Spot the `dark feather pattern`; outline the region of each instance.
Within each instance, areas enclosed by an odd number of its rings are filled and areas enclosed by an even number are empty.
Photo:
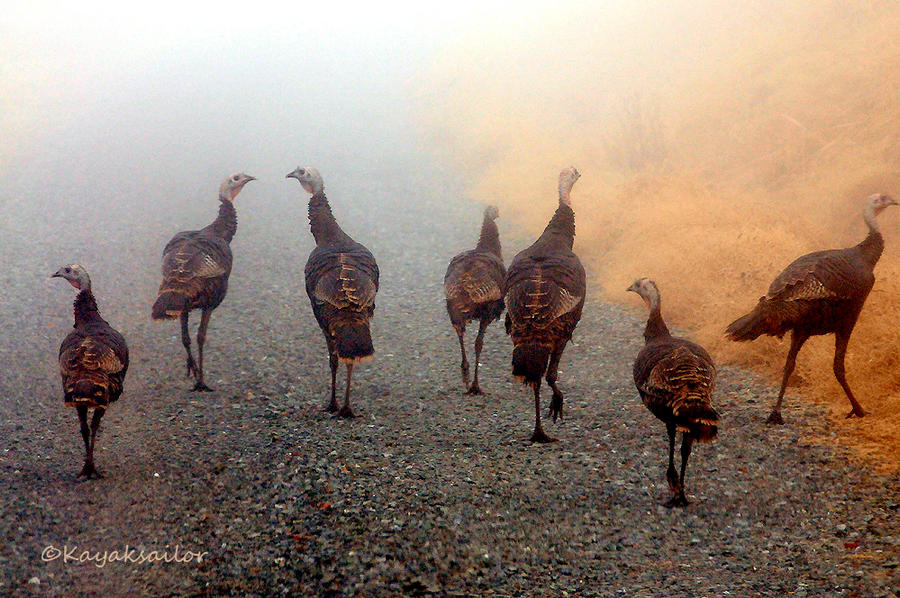
[[[75,326],[62,342],[59,351],[59,363],[66,405],[104,408],[118,399],[123,390],[123,385],[129,362],[127,345],[123,336],[109,325],[100,315],[91,290],[82,290],[77,296],[74,304]]]
[[[741,341],[752,340],[763,334],[781,337],[788,331],[800,328],[808,335],[826,334],[848,327],[852,329],[866,299],[874,284],[874,266],[883,248],[883,240],[880,232],[872,231],[863,243],[846,249],[819,251],[802,256],[793,262],[777,276],[752,312],[736,320],[726,328],[726,333],[732,340]]]
[[[545,443],[555,441],[543,431],[541,421],[540,388],[543,376],[553,393],[548,413],[555,421],[563,416],[564,396],[557,385],[558,369],[563,352],[581,317],[586,295],[586,279],[584,267],[573,251],[575,228],[574,212],[570,205],[570,190],[581,174],[573,167],[561,171],[559,178],[559,204],[553,216],[541,235],[531,246],[521,251],[514,257],[504,280],[503,293],[507,311],[505,328],[513,343],[512,374],[518,380],[531,387],[534,395],[535,425],[531,438],[533,442]]]
[[[715,387],[716,371],[713,361],[701,346],[681,338],[669,336],[659,336],[649,340],[636,359],[633,368],[634,381],[644,404],[656,417],[665,422],[675,424],[678,430],[690,434],[698,441],[710,441],[717,435],[718,416],[711,404],[711,395]]]
[[[572,251],[574,236],[574,213],[569,206],[561,203],[554,216],[537,241],[528,248],[516,255],[507,273],[504,285],[507,311],[506,327],[515,347],[526,345],[540,345],[550,351],[570,340],[581,316],[586,294],[586,280],[585,271],[579,259]],[[540,363],[532,359],[527,367],[522,364],[516,366],[514,357],[514,374],[525,383],[533,383],[539,380],[547,369],[547,359]]]
[[[305,269],[306,290],[311,302],[314,314],[326,338],[330,351],[335,352],[340,361],[360,361],[371,357],[374,351],[369,330],[369,320],[374,315],[376,294],[379,282],[379,271],[375,259],[369,250],[344,233],[334,218],[324,192],[320,192],[311,196],[309,204],[309,216],[311,228],[317,244],[308,259]]]
[[[218,306],[225,297],[233,259],[229,244],[235,233],[237,220],[235,210],[231,202],[222,200],[220,204],[219,214],[215,221],[201,230],[180,232],[169,241],[163,250],[162,271],[163,279],[158,291],[158,297],[151,314],[154,319],[171,319],[179,316],[182,312],[200,308],[212,309]]]
[[[884,241],[876,222],[876,216],[889,206],[898,204],[891,197],[881,194],[870,196],[864,212],[864,219],[870,231],[864,240],[855,246],[843,249],[819,251],[802,256],[793,262],[778,275],[752,311],[731,323],[726,330],[726,335],[733,341],[751,341],[764,334],[780,337],[791,331],[791,344],[786,361],[779,395],[768,421],[777,424],[784,423],[779,409],[799,351],[808,338],[815,335],[835,334],[834,374],[853,407],[848,416],[864,416],[865,412],[854,396],[846,380],[844,361],[849,339],[865,302],[875,282],[874,268],[884,249]]]
[[[461,367],[463,382],[469,394],[481,394],[478,377],[480,357],[485,329],[502,315],[505,306],[502,292],[506,271],[503,261],[498,229],[494,220],[498,214],[496,207],[489,207],[485,212],[478,242],[475,249],[462,252],[452,258],[444,276],[444,289],[448,314],[459,339],[462,360]],[[474,381],[470,386],[468,376],[469,367],[464,344],[464,335],[467,324],[475,319],[480,323],[475,342],[475,372]]]

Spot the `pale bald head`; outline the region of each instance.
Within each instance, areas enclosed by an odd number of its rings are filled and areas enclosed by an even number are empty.
[[[90,290],[91,286],[91,282],[87,272],[84,267],[78,264],[70,264],[61,268],[50,277],[60,277],[65,279],[75,288],[79,290]]]
[[[559,201],[567,205],[571,206],[570,193],[573,186],[581,175],[574,166],[569,168],[565,169],[560,172],[558,189],[559,191]]]
[[[866,203],[863,213],[864,220],[870,229],[874,231],[879,230],[876,218],[883,210],[892,205],[898,205],[896,201],[886,194],[877,193],[868,197]]]
[[[287,174],[285,178],[294,178],[298,180],[305,191],[314,195],[323,191],[324,187],[324,183],[322,177],[316,168],[308,167],[298,167],[295,170]]]
[[[226,178],[221,185],[219,191],[219,196],[220,200],[232,202],[240,192],[246,183],[255,179],[255,177],[242,173],[235,173]]]
[[[868,205],[872,210],[875,215],[879,214],[886,208],[893,205],[898,205],[896,201],[886,194],[879,193],[871,195],[868,199]]]
[[[627,290],[638,294],[645,302],[649,309],[659,306],[660,296],[657,286],[651,279],[644,277],[635,281]]]
[[[499,211],[498,206],[490,205],[486,207],[484,212],[484,216],[492,220],[496,220],[499,216]]]

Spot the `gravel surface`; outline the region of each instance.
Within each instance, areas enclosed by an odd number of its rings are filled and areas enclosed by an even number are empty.
[[[267,198],[283,181],[254,172],[259,178],[237,200],[239,223],[229,295],[212,317],[207,346],[207,380],[216,393],[190,394],[177,323],[151,323],[148,313],[157,287],[160,249],[174,231],[205,225],[216,214],[213,190],[176,217],[162,209],[141,215],[106,212],[109,228],[67,227],[65,214],[4,226],[4,306],[1,312],[3,373],[0,538],[0,596],[349,595],[550,596],[897,596],[900,577],[900,478],[872,474],[838,446],[810,444],[804,438],[833,436],[822,413],[791,395],[785,405],[786,425],[775,429],[762,423],[775,390],[747,371],[722,367],[715,400],[723,420],[717,443],[696,446],[688,470],[688,509],[664,510],[666,451],[665,428],[642,406],[631,379],[631,364],[642,343],[643,315],[590,299],[561,365],[560,384],[566,396],[566,420],[546,427],[560,442],[545,447],[526,442],[534,423],[530,391],[510,380],[510,343],[497,323],[486,334],[482,378],[486,396],[466,397],[458,374],[459,350],[443,304],[441,280],[449,258],[476,242],[482,209],[421,173],[383,177],[404,185],[326,181],[335,212],[348,231],[373,251],[383,272],[374,328],[376,359],[354,370],[354,421],[334,420],[323,411],[329,387],[325,347],[302,287],[303,265],[312,245],[300,190],[291,185],[290,201]],[[106,479],[76,483],[83,452],[74,410],[64,409],[55,360],[58,345],[71,324],[72,288],[46,277],[62,264],[77,259],[89,267],[102,314],[128,338],[132,359],[124,395],[104,419],[96,459]],[[204,552],[202,561],[155,563],[41,560],[50,545],[72,549],[71,556],[116,550]],[[501,213],[500,225],[506,261],[531,240],[514,234]],[[51,232],[52,243],[33,240]]]

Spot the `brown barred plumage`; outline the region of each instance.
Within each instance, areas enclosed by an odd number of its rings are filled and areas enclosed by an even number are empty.
[[[684,480],[687,463],[694,441],[709,442],[717,436],[719,416],[711,404],[711,396],[715,387],[716,369],[711,357],[701,346],[681,338],[671,336],[661,316],[659,292],[654,282],[644,277],[636,281],[628,290],[638,293],[648,305],[650,312],[644,334],[646,344],[635,360],[633,370],[634,382],[645,406],[658,418],[666,424],[669,441],[669,465],[666,476],[673,496],[664,504],[668,507],[688,505],[684,490]],[[674,464],[674,450],[675,438],[678,431],[682,431],[681,464],[680,476],[676,471]]]
[[[863,213],[869,232],[866,238],[857,245],[846,249],[819,251],[799,257],[775,278],[765,296],[761,297],[754,310],[731,323],[725,333],[734,341],[750,341],[763,334],[781,337],[787,332],[791,331],[791,344],[786,361],[779,395],[767,422],[777,424],[782,424],[781,405],[788,380],[794,368],[797,354],[808,338],[814,335],[835,334],[834,374],[853,407],[847,417],[866,415],[846,382],[844,362],[849,339],[865,301],[874,284],[874,267],[883,252],[884,242],[875,217],[888,206],[897,205],[888,195],[878,194],[869,197]]]
[[[374,352],[369,323],[375,309],[375,299],[379,282],[379,270],[374,258],[367,248],[356,242],[341,229],[334,217],[324,191],[324,183],[316,168],[298,168],[285,176],[297,179],[311,195],[308,206],[310,228],[316,242],[316,248],[311,252],[305,267],[306,290],[316,319],[326,339],[331,373],[331,393],[327,411],[336,412],[339,417],[355,417],[349,403],[353,364],[371,359]],[[347,370],[347,381],[343,408],[338,409],[336,397],[336,374],[339,363],[344,363]]]
[[[480,354],[483,346],[483,336],[490,323],[498,319],[504,310],[502,288],[506,272],[503,262],[499,234],[495,220],[500,215],[496,207],[490,206],[485,210],[479,240],[475,249],[462,252],[451,260],[444,278],[444,287],[447,309],[452,325],[458,336],[462,358],[461,371],[463,382],[468,394],[482,394],[478,380]],[[467,323],[474,320],[479,320],[479,328],[475,342],[475,367],[473,382],[469,384],[469,367],[464,344],[464,336]]]
[[[211,224],[200,230],[179,232],[164,247],[162,261],[162,279],[151,313],[153,319],[169,319],[180,318],[183,344],[187,354],[187,376],[195,378],[194,391],[212,391],[204,382],[203,365],[203,351],[208,323],[212,312],[224,299],[232,266],[232,253],[229,245],[236,231],[237,219],[233,201],[246,183],[256,179],[243,173],[229,176],[220,186],[219,195],[220,206],[218,216]],[[194,309],[202,309],[201,320],[197,333],[198,361],[194,361],[188,327],[189,312]]]
[[[64,403],[77,409],[86,454],[84,465],[78,477],[103,477],[92,461],[96,435],[106,408],[120,397],[129,362],[128,348],[123,336],[109,325],[100,315],[91,287],[90,278],[82,266],[71,264],[60,269],[52,276],[65,278],[79,291],[74,303],[74,327],[61,344],[58,357],[64,393]],[[89,426],[87,416],[90,408],[94,409]]]
[[[504,281],[504,296],[507,312],[505,324],[513,343],[512,372],[514,377],[533,388],[535,407],[535,428],[530,440],[541,443],[554,441],[542,429],[540,410],[540,390],[541,378],[546,372],[546,381],[554,392],[549,411],[554,421],[562,416],[563,396],[556,384],[559,362],[565,347],[580,319],[586,292],[586,280],[584,268],[572,250],[575,233],[574,213],[570,205],[570,190],[580,175],[574,167],[561,171],[559,179],[559,206],[542,234],[535,243],[515,256]]]

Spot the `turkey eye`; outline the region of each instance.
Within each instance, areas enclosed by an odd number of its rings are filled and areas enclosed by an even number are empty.
[[[304,175],[306,174],[304,169],[300,169],[299,172],[299,174]]]
[[[232,179],[233,181],[237,181],[239,177],[236,175],[232,177]]]

